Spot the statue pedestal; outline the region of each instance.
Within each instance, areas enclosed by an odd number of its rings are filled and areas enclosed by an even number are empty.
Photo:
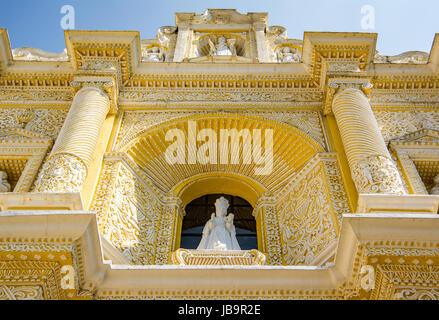
[[[173,264],[184,265],[201,265],[205,266],[214,265],[265,265],[266,258],[264,254],[257,250],[201,250],[179,249],[172,254],[171,260]]]

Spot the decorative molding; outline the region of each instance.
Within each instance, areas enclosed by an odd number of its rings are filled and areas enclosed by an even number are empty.
[[[388,111],[374,110],[374,114],[385,141],[388,142],[393,139],[400,138],[410,133],[418,131],[422,129],[426,129],[439,130],[439,111],[426,111],[422,110],[414,111]]]
[[[177,234],[175,228],[175,222],[181,213],[181,209],[177,199],[175,199],[175,204],[165,203],[145,181],[124,161],[113,159],[105,159],[103,166],[101,176],[91,207],[97,213],[99,229],[102,235],[132,263],[144,265],[153,264],[168,264]]]
[[[22,129],[32,133],[55,140],[59,133],[67,115],[68,110],[58,109],[33,108],[29,107],[27,108],[0,108],[0,130]]]
[[[337,238],[336,227],[337,223],[331,213],[331,199],[328,184],[322,162],[317,158],[313,158],[301,171],[284,189],[275,196],[277,200],[276,205],[276,212],[278,216],[282,247],[283,259],[284,263],[288,265],[307,265],[311,263],[320,252],[324,250]]]

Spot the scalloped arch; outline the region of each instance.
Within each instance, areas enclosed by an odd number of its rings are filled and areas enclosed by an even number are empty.
[[[183,182],[197,176],[222,175],[232,174],[254,182],[266,191],[275,192],[284,186],[292,175],[296,173],[318,152],[323,152],[322,147],[313,139],[298,129],[286,124],[277,121],[250,115],[227,113],[212,113],[210,114],[194,115],[170,120],[156,125],[143,132],[126,144],[123,149],[154,181],[163,192],[170,192]],[[260,129],[262,133],[268,129],[273,129],[273,169],[270,175],[256,175],[254,170],[260,166],[253,163],[249,164],[220,164],[218,159],[217,164],[169,164],[165,159],[165,150],[171,143],[165,140],[166,132],[171,129],[181,129],[187,139],[188,133],[188,120],[196,122],[198,131],[205,128],[212,128],[217,134],[218,140],[220,129],[226,129],[249,130]],[[198,149],[204,142],[197,142]]]

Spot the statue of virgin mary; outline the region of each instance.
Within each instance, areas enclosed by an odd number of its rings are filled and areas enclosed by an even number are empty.
[[[216,214],[212,213],[211,217],[204,227],[201,241],[197,248],[198,249],[230,250],[241,250],[236,237],[236,233],[233,221],[234,215],[232,214],[227,215],[227,209],[229,205],[228,201],[224,197],[220,197],[215,201]]]

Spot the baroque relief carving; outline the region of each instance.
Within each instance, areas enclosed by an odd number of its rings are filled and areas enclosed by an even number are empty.
[[[322,163],[319,161],[311,161],[300,175],[294,178],[285,188],[280,194],[276,205],[276,209],[279,219],[280,232],[282,240],[282,247],[284,263],[289,265],[310,264],[315,257],[322,251],[328,247],[337,237],[335,223],[331,214],[331,203],[327,184]]]
[[[4,89],[0,90],[0,101],[4,102],[9,101],[17,103],[24,103],[33,101],[37,101],[42,104],[46,105],[50,105],[54,102],[70,102],[73,98],[73,93],[69,90],[63,90],[58,88],[44,89],[43,88],[39,90],[35,90],[29,89],[30,90]]]
[[[37,286],[15,285],[0,285],[0,300],[43,300],[44,298],[43,290],[41,286]]]
[[[439,300],[439,288],[433,289],[425,288],[421,289],[411,288],[407,288],[403,289],[400,289],[395,291],[394,297],[395,299],[404,300]]]
[[[391,140],[422,129],[428,129],[439,130],[439,111],[381,111],[375,110],[374,114],[376,118],[384,139],[387,142]]]
[[[318,91],[293,91],[253,90],[240,91],[232,90],[201,90],[194,89],[190,90],[153,90],[143,91],[125,90],[121,92],[119,97],[121,103],[136,102],[144,102],[148,101],[155,102],[168,102],[172,101],[179,102],[198,102],[203,101],[226,102],[267,102],[271,103],[276,101],[279,102],[316,102],[322,99],[323,94]]]
[[[330,198],[331,196],[332,206],[336,216],[338,224],[338,230],[341,226],[343,214],[347,214],[351,213],[348,202],[348,198],[343,184],[342,177],[338,162],[337,155],[332,153],[328,153],[324,154],[319,154],[319,158],[321,159],[325,172],[328,183]]]
[[[262,240],[264,251],[266,252],[268,264],[273,265],[282,265],[283,263],[281,244],[280,231],[277,212],[276,211],[276,207],[271,203],[270,198],[266,198],[262,197],[258,202],[255,209],[255,216],[258,217],[260,216],[261,221],[262,229],[261,233],[263,238]],[[268,199],[268,203],[264,202]]]
[[[76,156],[69,154],[56,154],[46,162],[45,162],[38,178],[35,184],[34,192],[50,192],[61,193],[66,192],[68,193],[80,191],[87,175],[87,169],[83,162]]]
[[[353,178],[357,187],[359,193],[371,194],[375,193],[396,194],[405,194],[406,192],[399,172],[394,162],[389,158],[379,155],[373,155],[361,159],[354,164],[351,168]]]
[[[119,160],[108,160],[104,162],[100,181],[90,210],[97,211],[99,229],[102,235],[115,247],[120,250],[131,263],[144,265],[151,264],[164,264],[168,263],[174,245],[176,211],[175,206],[163,204],[149,186]]]
[[[55,140],[67,115],[68,110],[56,109],[51,109],[15,108],[13,109],[0,109],[0,130],[20,128]]]

